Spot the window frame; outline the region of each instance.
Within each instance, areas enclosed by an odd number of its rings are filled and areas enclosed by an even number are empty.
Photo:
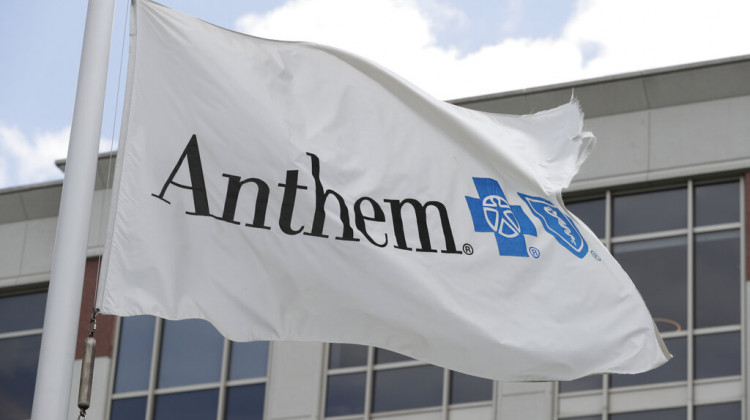
[[[320,419],[350,420],[359,419],[368,420],[372,418],[440,412],[443,419],[447,419],[451,410],[456,409],[480,407],[490,407],[494,413],[497,409],[497,401],[498,381],[492,380],[492,398],[488,400],[450,404],[451,369],[442,368],[442,387],[441,404],[432,406],[379,412],[373,412],[374,380],[375,373],[379,371],[393,370],[433,365],[417,360],[410,360],[375,364],[375,353],[378,349],[372,346],[367,346],[367,360],[365,365],[340,368],[329,368],[330,348],[332,344],[326,343],[324,347],[324,371],[321,389],[321,399],[319,415]],[[365,394],[363,412],[359,414],[343,415],[326,417],[326,409],[328,377],[355,373],[365,373]]]
[[[4,287],[0,289],[0,298],[7,298],[17,296],[34,294],[39,293],[48,293],[48,282],[38,283],[34,283],[26,284],[19,286]],[[5,332],[0,332],[0,341],[31,337],[37,336],[41,339],[43,331],[43,325],[37,328],[22,329]],[[44,308],[42,308],[42,320],[46,309],[46,303]],[[38,355],[37,353],[37,370],[38,368]],[[28,410],[32,410],[30,406]],[[33,380],[36,381],[36,376]]]
[[[554,418],[561,420],[583,416],[596,416],[600,414],[603,420],[607,420],[610,414],[673,407],[676,405],[666,402],[649,402],[647,408],[635,407],[623,411],[621,404],[613,404],[612,399],[620,396],[641,394],[646,398],[650,393],[668,392],[672,390],[685,390],[686,399],[681,404],[687,409],[687,420],[693,420],[695,406],[739,402],[741,406],[742,418],[747,418],[747,364],[748,352],[746,327],[747,323],[746,295],[748,286],[746,281],[747,259],[746,243],[748,239],[746,215],[748,174],[739,174],[732,176],[678,180],[640,188],[627,186],[590,192],[572,193],[569,198],[570,203],[605,198],[605,237],[599,238],[611,253],[615,244],[674,237],[685,237],[687,241],[687,315],[687,327],[679,331],[661,332],[663,338],[685,337],[687,342],[686,379],[681,381],[617,387],[612,387],[609,374],[601,375],[603,385],[596,389],[562,392],[558,381],[555,385],[556,408]],[[696,238],[699,234],[738,231],[739,274],[737,281],[737,290],[740,296],[740,316],[739,323],[695,328],[696,284]],[[685,228],[642,233],[617,237],[613,235],[613,205],[615,196],[672,189],[687,188],[687,223]],[[740,375],[696,379],[696,338],[717,334],[738,332],[740,336]],[[738,222],[696,226],[695,214],[696,204],[695,187],[723,183],[736,181],[738,192]],[[560,408],[566,399],[592,402],[599,396],[598,412],[561,413]],[[738,383],[742,391],[739,396],[723,396],[709,391],[711,387],[719,387]],[[696,392],[701,394],[696,400]]]
[[[144,420],[154,420],[156,401],[158,396],[205,390],[218,390],[218,397],[216,419],[223,420],[226,415],[227,392],[229,388],[234,387],[265,384],[264,407],[265,414],[269,400],[269,386],[271,375],[271,362],[273,351],[273,341],[268,342],[268,354],[266,375],[262,377],[229,380],[229,373],[232,341],[223,336],[220,377],[218,381],[187,385],[158,388],[159,365],[164,323],[165,319],[153,316],[155,323],[149,371],[148,388],[143,390],[114,393],[114,388],[117,371],[117,364],[120,345],[122,317],[118,317],[115,323],[113,352],[107,392],[108,396],[104,419],[110,419],[113,401],[132,398],[146,398],[146,411]]]

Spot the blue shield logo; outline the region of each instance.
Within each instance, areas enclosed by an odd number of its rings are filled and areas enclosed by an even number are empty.
[[[524,200],[533,213],[541,222],[545,230],[556,238],[559,243],[579,258],[583,258],[588,253],[588,247],[580,232],[571,218],[569,217],[552,203],[545,199],[518,193],[520,197]]]
[[[537,236],[537,231],[533,224],[520,206],[510,204],[498,182],[489,178],[473,178],[479,198],[465,196],[472,216],[475,232],[490,232],[494,233],[500,255],[528,257],[528,252],[526,246],[525,235]]]

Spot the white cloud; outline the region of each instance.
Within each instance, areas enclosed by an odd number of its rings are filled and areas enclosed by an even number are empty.
[[[747,18],[750,14],[750,2],[743,0],[716,0],[711,2],[695,0],[649,0],[599,1],[582,1],[578,12],[567,26],[564,37],[578,43],[595,42],[602,46],[602,54],[593,60],[582,70],[584,75],[596,75],[638,70],[746,54],[750,53],[750,27],[747,23]]]
[[[62,172],[54,165],[54,161],[66,156],[70,127],[66,127],[55,132],[47,132],[39,133],[30,138],[18,129],[0,122],[0,188],[5,187],[52,180],[62,178]]]
[[[70,125],[57,131],[36,133],[32,136],[28,136],[19,129],[0,121],[0,188],[57,180],[63,177],[62,171],[55,165],[55,161],[66,158],[70,133]],[[106,139],[100,139],[99,151],[109,150],[111,141]]]
[[[417,51],[420,55],[438,53],[451,55],[455,52],[439,50],[434,46],[435,40],[430,26],[431,22],[413,0],[361,0],[357,1],[337,0],[295,0],[262,16],[248,15],[241,17],[236,24],[239,30],[258,36],[276,39],[314,42],[333,46],[358,53],[381,63],[396,63],[406,61],[412,61],[409,56]]]
[[[479,95],[600,76],[750,53],[750,27],[744,20],[750,13],[750,2],[743,0],[718,0],[711,2],[692,0],[579,0],[578,7],[560,37],[544,39],[506,39],[463,57],[455,50],[437,45],[433,29],[446,21],[446,16],[458,21],[462,12],[442,6],[442,12],[435,13],[437,2],[410,0],[295,0],[264,15],[248,15],[237,20],[237,29],[258,36],[277,39],[310,41],[336,46],[369,58],[392,70],[441,99]]]
[[[439,45],[434,34],[452,25],[471,25],[465,12],[447,5],[445,0],[293,0],[263,15],[248,15],[239,19],[236,25],[239,30],[268,38],[319,42],[348,50],[376,61],[439,98],[448,99],[487,94],[619,73],[739,55],[750,54],[750,26],[746,21],[750,13],[750,2],[741,0],[578,0],[577,8],[558,38],[511,38],[488,44],[472,54],[462,55],[458,50]],[[11,125],[0,121],[0,188],[61,178],[62,174],[54,164],[54,160],[66,157],[70,127],[30,135]],[[99,150],[109,150],[109,141],[103,140]]]

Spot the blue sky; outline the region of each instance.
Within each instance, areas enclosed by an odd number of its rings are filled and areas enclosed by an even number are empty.
[[[163,0],[163,4],[221,26],[269,38],[311,41],[337,46],[372,59],[393,70],[440,99],[466,97],[719,58],[750,54],[749,1],[743,0],[480,0],[296,0],[292,1],[186,0]],[[87,1],[3,0],[0,4],[0,189],[62,178],[62,174],[54,165],[54,160],[65,157],[72,113]],[[116,142],[123,90],[118,91],[119,72],[126,66],[127,47],[123,48],[128,2],[117,0],[102,137],[103,149],[108,149],[113,138]]]

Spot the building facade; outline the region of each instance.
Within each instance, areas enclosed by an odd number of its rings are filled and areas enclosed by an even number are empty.
[[[169,321],[147,316],[126,318],[100,317],[97,324],[98,345],[90,419],[246,419],[285,420],[334,418],[339,420],[381,418],[404,420],[533,419],[549,420],[750,419],[748,404],[748,271],[750,156],[750,56],[736,58],[453,101],[458,105],[490,112],[524,114],[551,108],[577,97],[586,115],[585,126],[597,136],[599,143],[564,196],[569,209],[587,223],[630,275],[648,305],[674,359],[662,367],[642,375],[599,375],[568,382],[503,383],[469,376],[439,368],[385,350],[353,345],[285,342],[231,343],[203,320]],[[0,420],[29,419],[62,183],[58,182],[0,190],[0,378]],[[88,329],[110,192],[106,181],[113,168],[113,156],[101,155],[90,230],[80,336]],[[69,417],[75,420],[76,376]]]

